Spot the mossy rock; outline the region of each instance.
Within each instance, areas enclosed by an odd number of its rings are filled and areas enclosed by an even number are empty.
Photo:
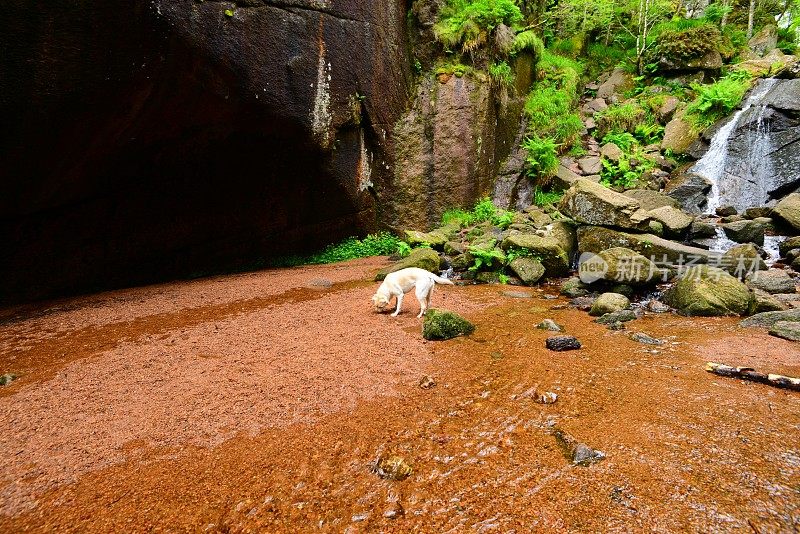
[[[702,265],[689,268],[680,275],[673,287],[665,294],[665,302],[685,315],[694,316],[718,316],[741,315],[746,314],[749,308],[753,297],[746,285],[726,272],[718,268]]]
[[[439,250],[443,250],[443,248],[448,239],[446,235],[437,231],[427,232],[427,233],[414,230],[405,230],[405,241],[412,247],[423,245],[428,245],[433,248]]]
[[[617,293],[604,293],[597,298],[593,304],[589,313],[592,316],[601,316],[625,310],[630,306],[630,300],[624,295]]]
[[[432,308],[427,310],[423,325],[423,337],[427,340],[448,340],[463,335],[469,335],[475,331],[475,326],[470,322],[456,313],[446,310],[434,309]]]
[[[605,261],[608,268],[603,277],[607,281],[625,282],[624,284],[637,286],[655,283],[662,280],[665,272],[649,259],[633,250],[622,247],[614,247],[601,252],[597,255]]]
[[[375,277],[375,281],[381,281],[385,279],[386,275],[405,268],[416,267],[424,269],[438,274],[440,262],[438,253],[430,248],[424,247],[412,250],[408,256],[379,271]]]
[[[506,251],[513,250],[521,250],[527,255],[535,258],[540,261],[544,268],[548,277],[557,277],[566,275],[569,271],[570,265],[568,253],[562,247],[560,243],[556,238],[550,237],[542,237],[537,235],[527,234],[513,234],[504,239],[501,244],[501,248]]]
[[[516,274],[525,285],[532,285],[538,282],[545,274],[545,269],[541,262],[534,258],[520,257],[511,261],[509,265],[510,269]]]

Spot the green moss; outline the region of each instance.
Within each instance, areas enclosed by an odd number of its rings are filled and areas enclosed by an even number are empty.
[[[514,55],[524,52],[528,52],[534,55],[537,60],[542,57],[544,50],[544,45],[541,39],[531,30],[526,30],[517,34],[514,39],[511,50],[511,54]]]
[[[448,340],[463,335],[469,335],[475,331],[475,326],[470,322],[456,313],[446,310],[428,309],[426,313],[423,325],[423,337],[427,340]]]
[[[716,26],[703,22],[698,23],[694,21],[690,22],[683,20],[684,25],[689,27],[675,27],[675,25],[662,27],[657,39],[656,54],[670,58],[690,59],[701,57],[708,53],[719,49],[722,44],[722,34]]]
[[[435,38],[446,48],[453,49],[460,47],[463,52],[468,52],[476,50],[488,42],[490,33],[500,24],[510,26],[521,21],[523,16],[519,8],[513,0],[449,0],[441,10],[439,20],[434,26],[433,30]]]
[[[611,132],[633,132],[636,126],[646,120],[646,112],[638,102],[627,102],[625,103],[612,105],[602,112],[598,113],[595,117],[597,124],[598,135],[603,136]]]

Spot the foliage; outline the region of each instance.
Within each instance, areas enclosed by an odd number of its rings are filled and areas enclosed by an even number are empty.
[[[485,197],[478,201],[478,202],[473,209],[473,214],[472,223],[474,224],[487,221],[491,221],[497,214],[497,208],[489,197]]]
[[[447,48],[454,49],[460,46],[463,52],[474,51],[488,41],[490,33],[501,24],[509,26],[522,21],[523,16],[519,8],[513,0],[448,0],[446,4],[441,10],[439,20],[433,27],[435,38]]]
[[[446,63],[438,65],[435,71],[435,75],[445,74],[454,75],[459,78],[463,77],[463,76],[472,72],[472,67],[458,63]]]
[[[625,189],[629,189],[637,186],[640,179],[645,171],[652,169],[654,165],[650,161],[645,159],[637,150],[637,154],[633,156],[628,153],[623,153],[617,162],[606,159],[602,159],[601,182],[603,185],[620,187]]]
[[[458,226],[463,227],[470,225],[473,221],[472,214],[461,209],[447,209],[442,216],[442,223],[445,225],[457,224]]]
[[[513,221],[514,213],[501,209],[497,208],[489,197],[484,197],[478,201],[471,212],[460,209],[450,209],[445,212],[442,217],[443,224],[457,224],[462,227],[478,224],[487,221],[494,225],[504,229],[508,227]]]
[[[634,135],[637,140],[644,145],[657,144],[663,140],[665,128],[659,124],[655,123],[643,123],[636,126],[634,130]]]
[[[705,85],[694,85],[693,89],[697,92],[697,97],[687,108],[687,117],[699,128],[707,127],[731,113],[739,104],[751,85],[750,75],[743,71],[734,71],[713,84]]]
[[[489,65],[488,70],[490,78],[496,85],[500,86],[511,87],[514,83],[514,75],[511,68],[505,60],[498,63],[493,63]]]
[[[630,152],[636,144],[637,142],[636,138],[629,132],[612,132],[603,136],[602,142],[603,144],[612,143],[616,145],[624,152]]]
[[[563,192],[547,191],[547,192],[538,187],[534,188],[534,204],[537,206],[543,206],[551,204],[558,204],[563,196]]]
[[[522,147],[527,151],[526,162],[526,172],[530,177],[537,178],[548,178],[554,175],[558,169],[559,163],[557,145],[553,138],[540,138],[536,136],[525,138]]]
[[[346,239],[340,243],[328,246],[321,252],[308,257],[304,263],[313,264],[319,264],[330,263],[371,256],[395,254],[402,251],[409,252],[408,245],[402,247],[401,243],[405,244],[396,236],[387,232],[382,232],[377,234],[371,234],[362,239],[351,237]]]
[[[535,32],[531,30],[527,30],[516,34],[512,45],[511,52],[512,55],[516,55],[524,51],[531,53],[537,58],[541,58],[544,52],[544,45],[541,39],[537,36]]]
[[[625,103],[612,105],[595,116],[597,123],[598,132],[601,136],[613,131],[632,132],[636,126],[645,120],[645,110],[636,102],[627,102]]]
[[[476,271],[482,268],[491,268],[501,266],[506,261],[506,256],[500,251],[496,249],[487,250],[483,248],[472,246],[468,246],[468,252],[474,257],[475,261],[474,263],[469,269],[472,271]]]

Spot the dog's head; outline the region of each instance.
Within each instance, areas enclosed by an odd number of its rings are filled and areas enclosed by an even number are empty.
[[[375,309],[380,312],[384,310],[389,304],[389,299],[383,295],[375,294],[372,298],[372,302]]]

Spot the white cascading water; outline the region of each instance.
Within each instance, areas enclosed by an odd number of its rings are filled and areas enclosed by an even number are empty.
[[[705,210],[705,214],[714,214],[716,209],[723,205],[733,205],[739,209],[766,204],[769,199],[768,195],[769,185],[763,179],[771,175],[768,155],[771,149],[768,124],[764,117],[767,106],[761,104],[762,100],[774,86],[777,80],[773,79],[761,80],[743,105],[724,126],[719,129],[711,140],[708,152],[695,165],[691,171],[708,179],[712,185]],[[753,121],[757,127],[748,134],[748,167],[751,177],[744,177],[732,175],[726,171],[727,166],[729,139],[732,133],[736,132],[743,115],[754,106],[758,106],[758,113]],[[726,236],[721,227],[716,228],[717,237],[709,241],[710,250],[721,254],[737,244]],[[779,258],[778,245],[786,237],[780,236],[765,236],[764,250],[771,256],[767,263],[772,263]],[[746,179],[749,183],[747,190],[742,190],[741,181]]]
[[[744,178],[737,176],[732,176],[727,173],[728,144],[730,136],[735,131],[744,113],[754,106],[759,106],[760,110],[757,119],[757,127],[748,140],[750,170],[758,170],[758,175],[766,175],[764,167],[767,163],[765,156],[770,150],[769,132],[762,118],[767,107],[758,104],[776,83],[776,79],[761,80],[742,106],[725,125],[718,130],[711,140],[708,152],[694,166],[691,171],[708,179],[712,185],[705,212],[712,215],[723,203],[744,208],[763,204],[767,202],[766,184],[761,184],[761,198],[742,198],[737,183]],[[758,176],[753,176],[751,182],[757,182]]]

